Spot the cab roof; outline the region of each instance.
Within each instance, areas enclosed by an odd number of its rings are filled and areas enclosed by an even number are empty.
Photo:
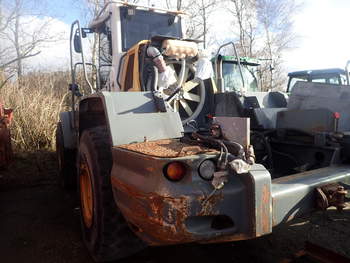
[[[316,76],[329,75],[331,74],[336,75],[334,74],[338,75],[343,74],[341,75],[346,75],[346,73],[344,69],[338,68],[329,68],[327,69],[308,70],[307,70],[291,72],[289,73],[288,74],[289,77],[312,77]]]
[[[240,63],[252,66],[259,66],[260,64],[257,59],[246,57],[240,57]],[[220,56],[220,60],[221,59],[226,62],[238,63],[237,62],[237,57],[233,56],[228,56],[224,55],[226,56]]]

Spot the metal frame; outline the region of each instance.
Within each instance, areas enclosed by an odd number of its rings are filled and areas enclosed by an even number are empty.
[[[83,32],[82,28],[81,28],[79,20],[75,20],[71,25],[70,38],[70,56],[71,78],[71,83],[72,91],[71,89],[72,97],[71,95],[72,111],[72,125],[74,128],[74,130],[76,130],[75,123],[76,123],[75,118],[76,118],[75,113],[76,109],[75,108],[75,97],[76,95],[73,89],[77,86],[76,79],[76,69],[78,65],[82,65],[83,66],[84,78],[90,89],[91,93],[100,89],[99,76],[98,68],[93,64],[85,61],[84,51],[82,38]],[[73,39],[75,35],[78,31],[81,50],[81,62],[78,62],[74,63],[73,60]],[[90,67],[95,68],[96,72],[96,76],[97,84],[96,90],[94,90],[93,86],[89,80],[87,74],[86,65],[92,66]],[[74,29],[76,25],[77,29]]]
[[[71,69],[72,85],[76,84],[75,73],[75,64],[73,67],[73,52],[72,43],[74,28],[74,27],[76,24],[78,28],[77,29],[79,33],[79,36],[81,48],[81,56],[84,74],[85,79],[90,88],[92,94],[94,90],[92,86],[92,85],[88,79],[86,69],[86,64],[85,59],[83,46],[82,41],[82,29],[81,29],[79,20],[75,20],[72,24],[71,26],[70,39],[70,53]]]
[[[97,91],[101,89],[99,79],[99,74],[97,66],[95,64],[87,62],[85,62],[85,66],[87,65],[93,67],[96,72],[96,91],[93,87],[91,93],[94,93],[92,92]],[[73,72],[75,76],[76,72],[77,66],[82,65],[83,65],[84,68],[84,63],[82,62],[78,62],[74,64],[74,67]],[[85,76],[85,73],[84,74]],[[88,82],[88,79],[87,80]]]
[[[113,147],[113,166],[111,174],[111,178],[115,199],[125,218],[138,231],[134,232],[143,240],[150,245],[162,245],[179,244],[191,242],[210,243],[243,240],[254,238],[272,233],[274,227],[318,209],[315,200],[317,188],[333,183],[350,183],[350,165],[328,167],[271,180],[271,175],[265,167],[256,163],[247,174],[230,174],[224,188],[213,193],[213,188],[210,182],[201,178],[198,173],[198,168],[204,160],[216,160],[217,154],[204,154],[173,158],[159,158],[130,151],[117,147]],[[162,172],[165,165],[175,160],[183,163],[189,168],[181,182],[172,182],[166,179]],[[233,225],[227,225],[218,229],[212,227],[217,215],[232,219]]]
[[[240,59],[237,52],[235,44],[231,41],[220,46],[215,56],[215,75],[217,79],[217,85],[220,91],[220,92],[224,92],[223,87],[222,68],[222,62],[220,65],[220,70],[218,71],[217,59],[219,55],[220,50],[224,47],[230,45],[232,45],[234,49],[234,53],[237,59],[237,62],[241,77],[242,81],[243,88],[244,90],[245,86],[244,79],[241,67]],[[240,92],[243,93],[243,90]]]

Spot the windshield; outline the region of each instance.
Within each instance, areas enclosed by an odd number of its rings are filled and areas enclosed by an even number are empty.
[[[121,28],[122,34],[122,50],[125,51],[127,50],[137,43],[142,40],[147,40],[154,36],[158,35],[178,38],[182,38],[181,18],[171,14],[159,13],[150,11],[131,9],[127,7],[120,7]]]
[[[306,82],[308,80],[305,78],[298,78],[294,77],[292,78],[291,78],[289,83],[288,92],[290,92],[293,88],[296,82],[298,81],[302,81]]]
[[[242,80],[239,69],[237,64],[233,63],[225,62],[223,64],[223,71],[224,87],[225,91],[234,91],[238,92],[242,90],[243,89]],[[241,64],[241,67],[244,80],[244,84],[246,91],[258,91],[257,82],[257,80],[254,74],[255,67]]]

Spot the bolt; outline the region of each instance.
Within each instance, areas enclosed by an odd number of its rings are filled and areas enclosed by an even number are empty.
[[[346,206],[345,201],[345,196],[347,193],[347,192],[344,188],[343,186],[339,186],[337,187],[336,198],[336,203],[337,201],[336,206],[338,211],[342,211]]]

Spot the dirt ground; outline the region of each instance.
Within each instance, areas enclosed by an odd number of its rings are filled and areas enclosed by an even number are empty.
[[[28,263],[55,262],[93,262],[83,244],[80,235],[79,211],[76,198],[76,194],[64,192],[57,183],[56,166],[54,153],[48,152],[17,154],[14,163],[9,170],[0,172],[0,262],[24,262]],[[326,220],[322,212],[312,214],[310,218],[302,218],[294,221],[288,225],[274,230],[273,234],[253,240],[231,243],[208,245],[197,245],[193,244],[179,246],[148,248],[133,257],[119,261],[132,263],[141,262],[152,263],[177,262],[199,262],[203,263],[216,262],[281,262],[285,259],[292,258],[295,253],[304,247],[305,240],[328,248],[350,258],[350,210],[348,209],[341,213],[332,210],[327,213],[333,220]],[[302,259],[295,262],[311,262],[306,259]]]

